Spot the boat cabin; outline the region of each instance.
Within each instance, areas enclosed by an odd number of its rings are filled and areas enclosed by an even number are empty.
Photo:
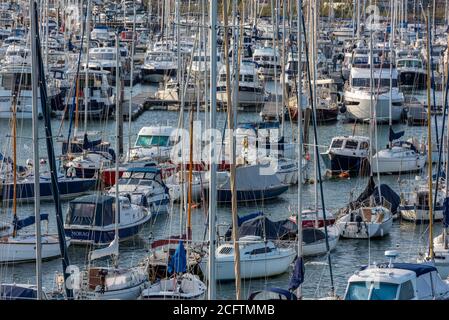
[[[449,288],[441,279],[435,267],[427,264],[399,263],[390,264],[386,263],[368,267],[364,266],[349,279],[347,288],[345,294],[345,300],[426,300],[437,299],[448,296]]]
[[[66,219],[66,225],[96,226],[101,227],[111,225],[115,223],[115,197],[110,196],[93,194],[77,198],[77,199],[70,201]],[[120,201],[123,207],[129,207],[130,203],[129,199],[121,196]]]

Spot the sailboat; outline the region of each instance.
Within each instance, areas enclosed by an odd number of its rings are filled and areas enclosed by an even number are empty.
[[[206,291],[206,286],[197,276],[187,272],[187,263],[186,252],[182,240],[180,240],[175,252],[170,258],[167,270],[169,274],[173,274],[169,278],[159,279],[142,291],[141,299],[146,300],[163,299],[178,300],[176,299],[187,300],[193,300],[204,299]]]
[[[393,216],[391,210],[392,204],[383,197],[381,191],[380,186],[378,186],[379,190],[379,197],[378,201],[373,197],[369,197],[353,207],[349,207],[349,212],[340,217],[337,221],[336,224],[339,229],[341,237],[357,239],[369,239],[377,237],[383,237],[389,233],[393,222]],[[371,62],[369,66],[371,71],[370,92],[370,141],[373,142],[373,128],[375,124],[374,93],[374,84],[373,63]],[[370,35],[370,56],[372,62],[373,52],[373,38],[371,30]],[[370,168],[370,178],[367,186],[374,184],[373,177],[373,165]],[[370,163],[373,164],[373,148],[371,143],[369,154]]]
[[[12,176],[13,176],[13,224],[3,224],[2,229],[3,235],[0,239],[0,263],[14,263],[36,261],[36,248],[38,240],[41,244],[41,255],[42,259],[56,258],[62,255],[59,246],[59,239],[57,234],[46,233],[41,236],[40,232],[36,233],[18,234],[18,231],[35,223],[38,218],[37,227],[40,228],[40,220],[48,220],[48,214],[41,214],[39,205],[40,199],[40,195],[39,188],[35,188],[34,197],[35,204],[37,204],[37,210],[35,215],[19,220],[17,216],[17,153],[16,142],[17,132],[16,128],[17,124],[16,118],[17,102],[14,98],[13,103],[12,133],[13,143]],[[39,159],[38,142],[37,132],[34,132],[33,141],[34,160]],[[37,104],[33,103],[32,114],[33,112],[33,127],[37,126],[38,117],[37,114]],[[34,171],[34,183],[39,185],[39,166],[35,166]],[[32,97],[34,103],[37,98],[37,82],[33,81]],[[65,239],[68,244],[70,244],[70,239]]]
[[[89,265],[86,271],[81,272],[79,280],[80,289],[75,292],[77,299],[107,300],[114,299],[132,300],[137,299],[140,295],[147,282],[148,276],[146,272],[146,266],[142,265],[131,268],[118,268],[119,246],[119,218],[121,209],[119,193],[119,187],[117,184],[115,199],[115,218],[114,216],[115,227],[114,238],[107,247],[91,251],[89,255]],[[114,261],[114,265],[110,267],[94,267],[90,266],[91,261],[107,256],[112,256]],[[118,105],[116,109],[117,114],[116,119],[116,149],[119,150],[119,126]],[[120,84],[119,77],[119,71],[116,74],[116,85]],[[116,177],[118,175],[118,161],[115,162]],[[118,35],[116,35],[116,48],[118,52]]]

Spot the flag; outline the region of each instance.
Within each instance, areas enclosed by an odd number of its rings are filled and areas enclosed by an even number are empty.
[[[303,258],[299,256],[296,260],[295,265],[289,284],[289,290],[292,291],[297,289],[304,281],[304,276],[305,272]]]

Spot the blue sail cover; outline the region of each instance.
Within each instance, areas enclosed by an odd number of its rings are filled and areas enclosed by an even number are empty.
[[[28,300],[37,299],[37,290],[33,288],[18,285],[12,284],[1,284],[0,287],[0,300]]]
[[[35,224],[35,216],[29,216],[26,218],[18,220],[16,216],[15,220],[13,222],[15,230],[19,230],[21,229],[29,226]],[[40,214],[40,217],[41,221],[47,220],[48,222],[48,214]]]
[[[186,251],[183,245],[183,241],[179,241],[178,247],[177,248],[175,252],[170,258],[167,271],[170,273],[185,273],[187,269]]]
[[[292,291],[297,289],[304,281],[304,277],[305,271],[303,259],[304,258],[300,257],[296,259],[295,265],[289,284],[289,290]]]
[[[444,201],[443,221],[443,225],[446,229],[447,228],[449,227],[449,197],[446,197]]]

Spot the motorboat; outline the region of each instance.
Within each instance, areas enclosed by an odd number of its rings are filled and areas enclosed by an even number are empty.
[[[161,162],[169,160],[171,156],[172,149],[178,141],[179,133],[176,128],[169,126],[148,126],[140,129],[135,143],[132,149],[130,150],[128,162],[140,161],[145,160],[152,161],[157,160]]]
[[[90,244],[103,245],[108,244],[114,239],[115,233],[115,197],[98,194],[94,194],[81,197],[74,200],[70,201],[65,221],[64,228],[66,233],[72,240],[72,244]],[[120,206],[120,215],[118,225],[118,230],[120,241],[136,236],[146,223],[151,219],[152,213],[143,207],[131,203],[128,197],[120,196],[119,200]]]
[[[149,209],[152,214],[167,213],[170,201],[169,187],[163,181],[160,169],[153,167],[130,167],[132,168],[127,168],[118,181],[119,193],[122,196],[130,198],[132,204],[142,206]],[[109,189],[108,194],[114,197],[116,190],[116,184]]]
[[[263,105],[265,98],[265,91],[263,85],[259,81],[256,68],[254,63],[241,61],[239,72],[239,87],[237,97],[238,105],[242,107],[248,106],[249,107],[255,107]],[[226,80],[226,69],[223,65],[219,71],[217,86],[217,102],[223,105],[227,105]]]
[[[328,150],[320,154],[327,168],[334,174],[339,174],[343,172],[347,172],[354,175],[363,174],[369,172],[369,149],[370,143],[369,138],[362,136],[335,136],[332,140]]]
[[[436,267],[425,263],[394,263],[391,258],[389,263],[364,266],[349,278],[344,297],[345,300],[449,300],[449,283],[441,279]],[[386,257],[396,257],[398,254],[395,250],[385,252]]]

